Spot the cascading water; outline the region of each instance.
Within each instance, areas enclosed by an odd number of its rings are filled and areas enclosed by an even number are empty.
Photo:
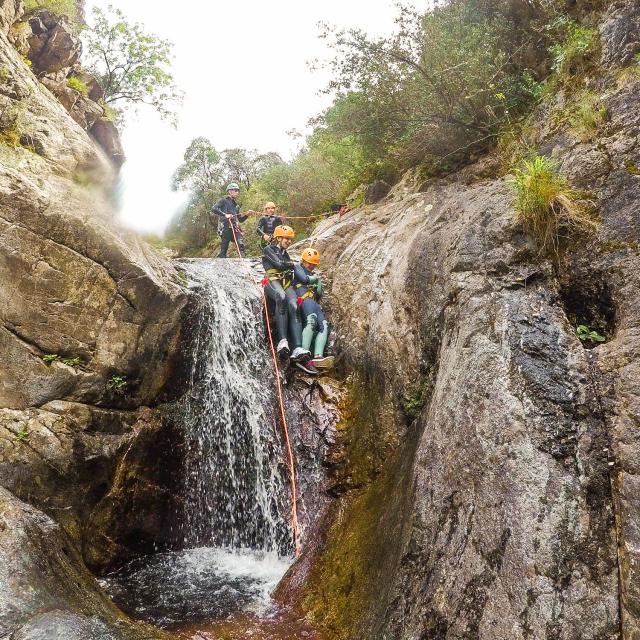
[[[272,363],[264,344],[260,291],[243,270],[220,261],[195,261],[187,266],[190,276],[199,287],[201,303],[193,331],[193,366],[184,407],[184,423],[187,436],[185,542],[189,547],[210,545],[290,553],[292,549],[289,526],[282,516],[288,509],[288,493],[282,477],[282,449],[274,408]]]
[[[178,411],[185,431],[185,501],[183,537],[185,550],[136,559],[104,581],[117,604],[131,614],[163,627],[175,627],[186,622],[221,619],[236,611],[265,607],[268,595],[290,565],[293,544],[289,519],[290,499],[286,467],[275,409],[273,368],[265,345],[260,290],[236,260],[191,260],[184,264],[198,302],[189,328],[192,357],[192,366],[186,393]]]

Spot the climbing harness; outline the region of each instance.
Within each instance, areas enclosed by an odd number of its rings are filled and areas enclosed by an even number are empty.
[[[274,281],[281,281],[283,289],[287,289],[291,285],[292,281],[291,276],[289,271],[280,271],[276,268],[266,269],[265,273],[270,275],[266,278],[269,282]]]
[[[268,305],[264,288],[269,283],[269,278],[264,278],[261,283],[263,306],[266,322],[273,364],[276,375],[276,379],[279,404],[285,438],[291,482],[292,501],[291,516],[294,542],[295,556],[299,556],[301,552],[301,548],[297,510],[297,494],[295,464],[289,433],[282,388],[281,375],[272,335],[268,309]],[[240,252],[235,231],[232,226],[233,236],[239,256]],[[243,259],[249,278],[253,281],[253,276]]]

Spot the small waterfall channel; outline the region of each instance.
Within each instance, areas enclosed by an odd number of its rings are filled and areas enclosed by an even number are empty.
[[[192,365],[186,393],[177,412],[184,427],[186,445],[184,474],[185,492],[182,534],[183,549],[139,558],[104,580],[115,602],[131,615],[170,630],[187,623],[221,620],[239,611],[263,612],[269,607],[269,594],[292,562],[293,544],[290,520],[290,490],[275,397],[275,380],[269,351],[265,347],[265,332],[261,310],[262,300],[260,289],[236,260],[186,260],[184,266],[198,303],[189,330],[188,342],[192,345]],[[255,270],[256,282],[262,275]]]

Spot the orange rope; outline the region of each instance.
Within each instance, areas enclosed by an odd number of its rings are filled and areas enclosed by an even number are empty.
[[[264,310],[271,351],[276,377],[278,396],[280,409],[285,437],[291,479],[292,501],[292,507],[291,514],[295,553],[296,557],[300,555],[301,549],[297,511],[297,491],[296,484],[295,463],[290,440],[282,390],[280,371],[271,331],[266,294],[265,295],[264,284],[261,290],[262,294]],[[242,257],[236,235],[234,225],[230,223],[234,240],[239,257]],[[247,273],[253,282],[253,277],[247,266]]]

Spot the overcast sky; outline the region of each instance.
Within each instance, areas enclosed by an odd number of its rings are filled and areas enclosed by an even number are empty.
[[[206,136],[218,150],[233,147],[256,148],[261,152],[276,151],[289,159],[298,145],[285,133],[293,128],[304,132],[307,120],[328,105],[330,98],[317,94],[329,79],[322,73],[309,71],[307,61],[316,58],[328,58],[326,43],[318,38],[319,30],[317,23],[321,20],[344,27],[358,26],[375,35],[392,31],[395,11],[391,0],[325,0],[310,3],[291,0],[237,0],[233,3],[187,0],[177,3],[159,3],[155,0],[88,0],[87,7],[112,5],[122,10],[131,21],[143,23],[147,31],[172,41],[175,46],[174,75],[179,88],[185,92],[184,104],[180,111],[178,129],[174,130],[151,112],[145,110],[136,118],[130,118],[123,133],[123,143],[128,160],[122,170],[123,189],[121,218],[125,224],[143,232],[161,232],[186,195],[170,192],[170,179],[190,141],[197,136]],[[414,0],[413,5],[424,8],[429,0]]]

